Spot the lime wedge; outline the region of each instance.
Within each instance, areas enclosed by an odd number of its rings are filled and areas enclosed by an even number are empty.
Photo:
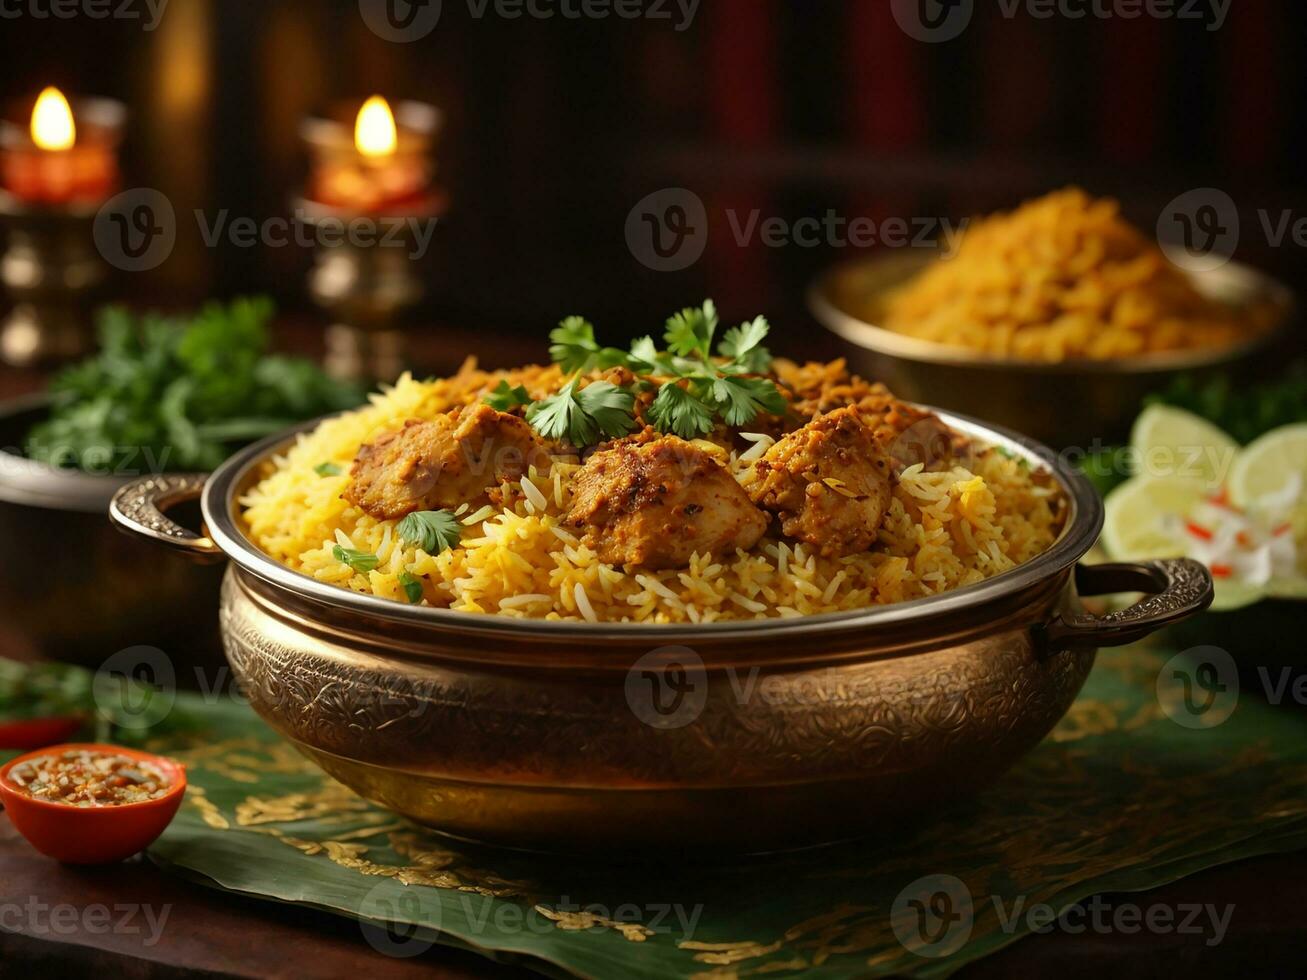
[[[1274,579],[1270,582],[1268,589],[1270,597],[1286,599],[1307,599],[1307,578],[1297,576],[1288,578]]]
[[[1136,466],[1139,474],[1149,476],[1182,476],[1201,481],[1209,492],[1215,493],[1224,481],[1239,451],[1238,443],[1217,426],[1190,412],[1166,405],[1151,405],[1138,416],[1132,430],[1130,444],[1137,455]]]
[[[1184,556],[1188,554],[1187,541],[1178,533],[1170,531],[1163,521],[1168,514],[1183,518],[1209,493],[1202,480],[1175,476],[1139,476],[1131,479],[1108,495],[1105,502],[1105,520],[1102,538],[1103,547],[1112,558],[1121,562]],[[1256,603],[1267,596],[1268,588],[1214,578],[1215,597],[1211,608],[1215,611],[1229,611]]]
[[[1285,489],[1297,473],[1301,479],[1300,487],[1307,488],[1307,423],[1299,423],[1274,429],[1257,439],[1241,452],[1230,474],[1229,487],[1232,501],[1238,506],[1246,507],[1261,498]],[[1303,505],[1304,497],[1299,498],[1299,506]]]
[[[1105,518],[1102,540],[1105,549],[1114,560],[1125,561],[1186,556],[1186,543],[1182,537],[1168,530],[1162,522],[1166,515],[1185,515],[1208,493],[1203,480],[1173,476],[1153,476],[1145,475],[1132,478],[1111,492],[1105,500]]]
[[[1254,604],[1267,597],[1269,588],[1262,586],[1255,586],[1214,577],[1214,598],[1210,609],[1215,612],[1230,611]]]

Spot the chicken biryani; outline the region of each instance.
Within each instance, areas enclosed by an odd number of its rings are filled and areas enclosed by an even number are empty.
[[[843,362],[797,364],[769,356],[763,318],[726,330],[714,348],[718,315],[710,302],[668,320],[663,350],[646,336],[625,350],[601,346],[589,322],[571,317],[551,333],[553,364],[487,372],[470,360],[452,377],[422,381],[406,375],[371,398],[369,406],[327,419],[273,459],[240,502],[250,537],[263,551],[294,570],[353,591],[458,611],[555,620],[667,623],[803,616],[905,601],[979,582],[1029,560],[1051,546],[1065,520],[1066,503],[1051,474],[996,447],[979,446],[934,415],[847,371]]]

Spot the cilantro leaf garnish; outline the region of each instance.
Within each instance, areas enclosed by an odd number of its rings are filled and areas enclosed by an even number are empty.
[[[338,544],[333,547],[332,553],[335,560],[348,565],[356,572],[365,573],[375,569],[381,561],[376,554],[366,552],[356,549],[345,548]]]
[[[710,359],[712,339],[718,325],[718,318],[714,302],[709,298],[699,309],[687,308],[667,319],[664,338],[672,353],[685,357],[697,356],[705,360]]]
[[[767,374],[773,358],[762,343],[771,328],[762,316],[725,331],[713,356],[713,339],[720,322],[714,302],[709,298],[698,308],[686,308],[667,319],[664,338],[669,350],[660,351],[651,336],[638,337],[627,352],[599,345],[592,324],[579,317],[569,317],[550,333],[552,358],[573,378],[559,393],[528,406],[527,419],[541,435],[582,447],[595,444],[603,436],[613,437],[627,434],[637,426],[632,412],[636,393],[660,388],[648,411],[648,419],[657,429],[689,439],[708,433],[719,419],[731,426],[745,426],[761,412],[784,414],[788,405],[778,386],[768,378],[746,376]],[[607,381],[580,387],[580,376],[591,370],[621,365],[637,377],[629,387],[619,389]],[[507,399],[511,391],[505,382],[496,393]]]
[[[429,554],[435,555],[457,546],[461,538],[462,526],[455,515],[447,510],[412,512],[404,517],[398,527],[399,536],[403,541],[416,546]]]
[[[772,359],[769,351],[760,345],[769,332],[769,324],[764,317],[759,316],[753,320],[727,330],[718,346],[719,353],[730,360],[726,369],[737,369],[743,373],[754,374],[763,374],[769,370]]]
[[[628,357],[626,352],[613,348],[600,346],[596,340],[593,325],[581,316],[566,317],[550,334],[551,345],[550,356],[566,373],[585,372],[597,367],[606,368],[626,364]]]
[[[630,350],[631,361],[639,363],[650,368],[654,367],[662,356],[658,350],[654,341],[650,336],[646,335],[639,338],[632,343]]]
[[[684,358],[679,358],[658,350],[652,338],[647,335],[636,340],[632,345],[627,360],[626,367],[634,373],[648,377],[680,377],[683,369],[692,367],[697,363]]]
[[[423,589],[421,580],[408,571],[404,571],[398,576],[398,580],[409,602],[414,605],[422,601],[423,595]]]
[[[341,467],[337,464],[332,462],[324,462],[314,467],[314,470],[317,475],[324,477],[340,475],[343,471]]]
[[[659,431],[674,434],[684,439],[694,439],[711,431],[713,427],[713,410],[698,397],[676,383],[667,383],[662,386],[649,409],[649,419]]]
[[[573,446],[584,447],[598,443],[600,436],[616,437],[627,434],[635,428],[633,412],[634,394],[607,381],[593,382],[581,389],[579,377],[575,379],[556,394],[533,404],[528,410],[527,418],[540,434],[550,439],[570,442]]]
[[[741,426],[751,422],[760,410],[779,415],[785,411],[786,403],[774,383],[762,378],[750,378],[727,374],[715,380],[710,388],[711,398],[729,426]]]
[[[489,393],[483,397],[483,402],[498,411],[507,412],[518,406],[529,405],[531,401],[530,395],[524,386],[510,387],[507,380],[501,380],[498,386]]]

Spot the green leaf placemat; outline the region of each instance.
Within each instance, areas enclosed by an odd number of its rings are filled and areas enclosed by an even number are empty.
[[[1048,905],[1054,914],[1096,893],[1145,890],[1220,863],[1307,846],[1307,716],[1270,707],[1249,692],[1239,699],[1199,673],[1173,670],[1170,651],[1138,648],[1103,653],[1081,697],[1057,730],[990,791],[907,834],[783,856],[714,861],[668,853],[639,854],[646,862],[614,867],[454,844],[358,798],[313,768],[239,703],[204,704],[184,695],[177,706],[205,721],[204,735],[164,738],[160,747],[187,762],[191,787],[187,804],[150,854],[161,864],[224,889],[331,910],[356,919],[377,949],[403,957],[439,941],[517,960],[550,972],[596,977],[805,975],[832,977],[890,974],[937,978],[1038,928],[1031,906]],[[1178,701],[1220,696],[1223,708],[1201,717]],[[388,931],[371,923],[405,923],[415,928]]]

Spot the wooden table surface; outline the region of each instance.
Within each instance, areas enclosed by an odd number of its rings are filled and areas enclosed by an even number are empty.
[[[407,960],[376,952],[357,924],[329,913],[227,894],[160,871],[143,859],[99,869],[58,865],[35,852],[0,814],[0,976],[71,975],[146,978],[180,977],[319,978],[370,976],[380,977],[507,978],[534,974],[440,945]],[[1107,896],[1107,901],[1184,910],[1189,905],[1235,906],[1223,942],[1211,947],[1202,935],[1097,933],[1032,935],[956,974],[974,980],[1020,977],[1152,978],[1166,974],[1269,976],[1299,976],[1307,926],[1307,852],[1250,860],[1204,872],[1143,895]],[[123,928],[106,931],[92,918],[81,921],[86,908],[106,905]],[[158,927],[155,942],[143,911],[124,923],[125,906],[148,907]],[[50,924],[52,907],[74,910],[62,912],[57,934]]]

